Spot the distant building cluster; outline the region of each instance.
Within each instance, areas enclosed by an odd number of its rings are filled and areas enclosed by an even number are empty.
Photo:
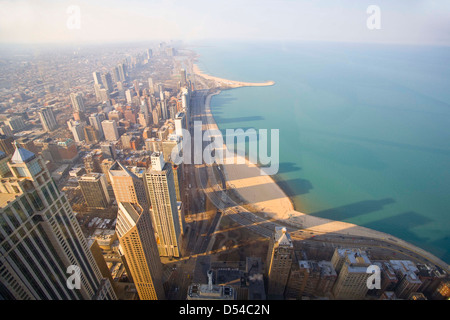
[[[182,244],[189,230],[185,218],[187,184],[191,188],[189,173],[184,164],[176,164],[172,158],[183,138],[183,131],[191,129],[191,100],[195,86],[186,63],[173,46],[161,42],[156,49],[135,49],[119,53],[115,51],[100,57],[93,53],[49,53],[48,59],[26,60],[5,59],[4,69],[14,74],[0,95],[0,299],[39,300],[101,300],[130,299],[151,300],[168,298],[168,278],[174,275],[162,262],[189,261]],[[194,268],[199,271],[189,284],[186,296],[188,300],[338,299],[448,299],[450,293],[448,273],[437,267],[405,260],[373,260],[363,249],[337,248],[330,261],[309,260],[303,251],[297,249],[286,228],[277,227],[270,239],[266,258],[250,256],[243,261],[210,261]],[[381,287],[369,290],[367,268],[374,265],[381,269]],[[67,284],[67,270],[74,267],[78,271],[74,276],[79,279],[79,290],[72,290]]]

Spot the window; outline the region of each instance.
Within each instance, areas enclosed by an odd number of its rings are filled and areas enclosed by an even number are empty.
[[[27,197],[22,197],[21,201],[25,208],[29,216],[31,216],[33,214],[33,210],[31,206],[26,198]]]
[[[35,208],[39,211],[44,209],[44,206],[41,199],[38,194],[36,190],[30,193],[29,193],[31,200],[31,201]]]
[[[24,222],[28,219],[28,218],[27,214],[24,211],[20,205],[19,202],[14,202],[13,207],[18,214],[23,223]]]
[[[7,208],[5,211],[6,216],[10,221],[15,228],[18,228],[20,226],[20,222],[18,220],[11,209],[12,208]]]

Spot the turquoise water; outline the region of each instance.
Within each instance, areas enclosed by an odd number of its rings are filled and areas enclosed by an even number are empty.
[[[275,178],[291,197],[297,210],[316,216],[353,223],[391,234],[422,247],[450,263],[450,63],[450,48],[383,45],[320,43],[209,43],[193,49],[200,54],[199,65],[206,73],[229,79],[259,82],[273,79],[277,85],[270,87],[249,87],[224,91],[212,99],[212,112],[221,130],[230,128],[280,129],[280,169]]]

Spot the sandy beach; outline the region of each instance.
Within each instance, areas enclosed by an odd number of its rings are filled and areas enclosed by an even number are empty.
[[[211,80],[216,82],[217,87],[222,87],[233,88],[253,86],[270,86],[275,84],[275,82],[273,81],[268,81],[261,83],[256,83],[244,82],[232,80],[224,79],[206,74],[195,64],[193,64],[193,72],[207,80]]]
[[[245,164],[227,163],[227,160],[223,165],[225,177],[228,187],[232,188],[246,201],[269,218],[280,220],[298,229],[307,230],[316,234],[335,234],[368,237],[394,243],[415,252],[419,255],[428,259],[448,270],[449,266],[444,262],[430,253],[405,241],[388,234],[346,222],[336,221],[312,216],[295,210],[291,200],[270,175],[261,175],[261,168],[245,159]],[[218,84],[223,83],[227,84],[225,88],[218,86],[219,89],[230,89],[229,83],[234,83],[233,88],[248,86],[258,86],[271,85],[269,82],[248,84],[244,82],[234,81],[223,79],[203,74],[199,68],[194,68],[194,72],[198,75],[207,79],[214,80]],[[210,102],[213,95],[220,93],[220,91],[208,96],[205,102],[205,112],[212,120],[208,125],[210,129],[219,129],[210,110]]]

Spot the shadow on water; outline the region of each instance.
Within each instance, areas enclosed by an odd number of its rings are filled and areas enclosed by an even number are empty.
[[[450,249],[449,251],[450,245],[450,235],[444,237],[437,240],[432,241],[426,244],[428,246],[428,250],[431,251],[437,251],[435,254],[439,256],[442,260],[448,263],[450,263]]]
[[[292,162],[280,162],[279,167],[278,173],[276,174],[281,174],[293,172],[299,171],[302,169],[296,163]]]
[[[237,100],[238,99],[234,97],[233,98],[231,94],[227,93],[221,92],[221,94],[213,96],[212,101],[211,99],[211,104],[214,109],[219,108],[226,104],[230,104]]]
[[[309,193],[312,188],[313,190],[313,186],[312,183],[308,180],[299,178],[286,180],[280,180],[276,178],[275,179],[276,182],[288,197],[293,197]],[[294,187],[291,186],[296,186]]]
[[[346,220],[362,215],[372,212],[380,210],[386,205],[391,204],[395,202],[395,200],[391,198],[386,198],[379,200],[370,200],[362,201],[343,206],[325,210],[317,212],[311,213],[309,215],[332,220],[342,221]]]
[[[365,227],[376,230],[381,230],[386,233],[391,234],[401,239],[403,239],[435,255],[448,263],[450,260],[450,253],[448,249],[450,246],[450,237],[447,236],[437,240],[431,240],[429,237],[421,236],[414,230],[414,228],[423,226],[433,221],[425,216],[413,211],[407,211],[376,221],[364,224]]]
[[[264,120],[265,118],[261,116],[253,116],[234,118],[228,118],[222,117],[215,112],[214,118],[216,122],[221,124],[230,123],[247,122]]]
[[[399,142],[377,139],[361,137],[351,135],[332,132],[328,132],[321,130],[307,129],[310,131],[319,134],[342,138],[345,139],[352,140],[365,143],[371,143],[389,147],[391,147],[403,149],[415,151],[429,152],[439,154],[446,156],[450,156],[450,150],[448,150],[424,146],[408,144]]]

